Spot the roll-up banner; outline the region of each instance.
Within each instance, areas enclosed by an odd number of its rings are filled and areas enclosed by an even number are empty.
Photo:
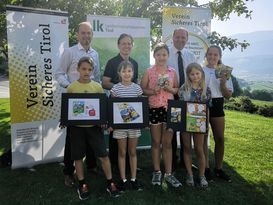
[[[211,30],[211,19],[212,17],[211,10],[206,8],[194,8],[172,7],[163,7],[163,22],[162,29],[163,41],[170,45],[172,44],[172,37],[174,29],[181,27],[186,28],[189,32],[189,39],[187,44],[185,47],[192,51],[195,55],[199,63],[202,63],[204,59],[205,53],[207,49],[209,44],[206,37],[210,34]]]
[[[94,36],[92,42],[92,47],[98,52],[100,57],[101,72],[102,76],[106,65],[108,60],[116,56],[119,52],[117,44],[118,37],[123,33],[129,34],[133,37],[134,41],[134,45],[130,56],[137,61],[139,67],[138,72],[139,74],[138,79],[141,79],[146,68],[150,67],[150,20],[146,18],[125,17],[113,16],[101,16],[87,15],[87,20],[92,24],[93,28]],[[148,131],[144,131],[140,139],[138,148],[145,148],[150,147],[150,136]]]
[[[65,136],[65,132],[58,127],[60,116],[61,93],[62,91],[55,79],[54,75],[58,65],[61,54],[68,45],[68,15],[66,12],[11,6],[7,6],[7,33],[8,39],[10,94],[11,120],[12,160],[12,168],[27,167],[42,163],[61,160],[63,153]]]

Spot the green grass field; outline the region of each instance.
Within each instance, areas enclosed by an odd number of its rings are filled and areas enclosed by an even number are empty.
[[[264,90],[273,91],[273,81],[264,81],[258,80],[260,81],[250,81],[248,84],[248,85],[251,89],[252,90]]]
[[[162,187],[154,187],[150,184],[152,168],[150,153],[147,149],[138,152],[138,163],[142,171],[138,172],[138,177],[145,186],[145,190],[141,192],[130,191],[115,199],[110,198],[105,191],[105,179],[91,174],[87,173],[86,177],[90,187],[91,195],[89,200],[83,202],[78,199],[75,188],[66,188],[63,183],[62,166],[58,163],[47,164],[36,166],[32,169],[20,169],[12,170],[9,168],[0,168],[0,205],[6,205],[25,204],[29,205],[46,204],[58,204],[62,205],[73,204],[139,204],[143,205],[148,204],[163,204],[165,205],[174,204],[249,204],[253,205],[260,204],[266,205],[272,204],[273,196],[273,130],[272,126],[273,122],[273,118],[267,118],[257,115],[233,111],[226,111],[226,147],[224,167],[232,177],[232,183],[228,183],[217,180],[209,185],[209,188],[204,190],[197,187],[191,188],[185,186],[179,190],[175,190],[163,184]],[[9,108],[9,99],[0,99],[0,154],[10,147]],[[181,168],[176,171],[176,176],[184,182],[185,174],[185,170]],[[211,167],[213,167],[213,153],[211,154]],[[211,140],[211,148],[212,152],[214,145],[213,140]]]
[[[11,147],[10,128],[10,108],[9,99],[0,99],[0,155],[2,155],[2,153]]]
[[[265,105],[269,106],[273,106],[273,101],[271,102],[267,101],[255,100],[251,99],[251,100],[255,105],[260,106],[265,106]]]

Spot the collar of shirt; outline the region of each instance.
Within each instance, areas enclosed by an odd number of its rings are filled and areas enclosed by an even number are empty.
[[[84,50],[85,51],[84,47],[79,43],[78,44],[78,49],[80,50]],[[87,51],[85,52],[90,53],[94,50],[91,48],[91,45]]]
[[[180,50],[179,50],[173,46],[173,51],[176,55],[177,56],[178,56],[177,52],[180,51],[183,59],[184,53],[186,48],[184,48]]]
[[[121,61],[125,61],[124,60],[120,54],[119,52],[118,55],[117,55]],[[130,55],[128,59],[132,64],[131,58]]]

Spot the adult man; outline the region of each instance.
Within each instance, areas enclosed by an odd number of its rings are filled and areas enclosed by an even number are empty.
[[[172,39],[173,41],[173,45],[169,48],[170,52],[170,55],[167,63],[176,70],[178,78],[179,86],[183,85],[185,80],[186,70],[187,67],[190,63],[197,62],[196,58],[192,52],[185,48],[185,46],[188,40],[188,32],[185,28],[181,27],[174,30]],[[177,144],[176,133],[174,133],[172,144],[173,156],[173,170],[175,170],[177,166],[177,157],[176,153],[177,149]],[[180,161],[181,165],[184,165],[183,152],[183,144],[182,137],[180,134],[180,148],[181,146],[180,153]],[[178,96],[176,94],[175,99],[178,99]]]
[[[79,24],[77,34],[78,44],[71,47],[67,49],[65,49],[61,57],[60,64],[59,68],[55,75],[57,80],[61,87],[65,88],[74,81],[79,79],[79,74],[77,70],[77,65],[80,58],[86,56],[92,58],[94,65],[94,71],[92,77],[90,78],[100,83],[100,78],[99,55],[90,45],[93,35],[91,24],[88,22],[83,22]],[[71,159],[71,152],[70,135],[69,137],[70,130],[67,126],[67,132],[65,145],[64,158],[64,167],[63,172],[65,176],[65,185],[70,187],[74,184],[74,179],[73,175],[74,171],[73,161]],[[93,150],[91,148],[87,148],[86,160],[87,168],[94,172],[96,169],[96,159]]]

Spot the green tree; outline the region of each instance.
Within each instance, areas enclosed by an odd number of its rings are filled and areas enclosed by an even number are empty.
[[[268,101],[272,101],[273,99],[273,93],[267,90],[253,90],[252,93],[252,98],[254,99]]]
[[[231,76],[233,85],[234,91],[232,95],[234,97],[240,96],[242,93],[243,92],[239,85],[239,84],[235,76],[231,75],[233,76]]]
[[[8,56],[7,49],[6,22],[6,13],[5,15],[6,5],[13,5],[38,8],[57,10],[68,11],[69,17],[69,33],[70,43],[74,44],[76,40],[75,35],[75,28],[77,27],[78,23],[86,19],[86,14],[103,15],[109,15],[126,16],[151,18],[151,41],[154,43],[160,41],[162,34],[162,10],[163,6],[181,6],[204,7],[211,8],[213,16],[213,18],[217,18],[224,21],[229,19],[229,15],[233,12],[237,13],[238,16],[243,16],[250,19],[252,11],[248,10],[244,0],[212,0],[207,4],[203,5],[199,5],[197,0],[129,0],[99,0],[101,1],[93,0],[69,0],[65,1],[59,0],[5,0],[0,2],[0,55],[7,57]],[[235,39],[228,38],[224,36],[220,36],[215,30],[209,38],[210,42],[214,44],[220,45],[223,49],[227,48],[232,49],[239,46],[244,49],[249,45],[246,41],[240,42]]]
[[[243,90],[242,95],[245,96],[252,98],[251,88],[249,86],[244,89]]]

